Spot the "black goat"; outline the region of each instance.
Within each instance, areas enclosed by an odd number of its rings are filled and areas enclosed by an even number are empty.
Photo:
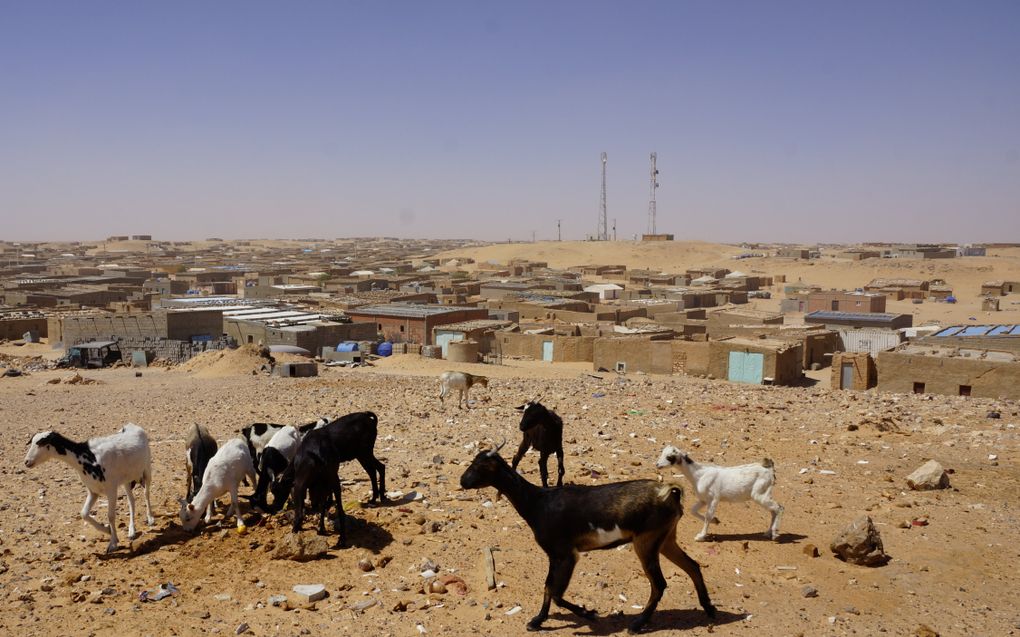
[[[385,493],[385,466],[374,457],[373,450],[377,434],[377,416],[371,412],[359,412],[346,415],[320,428],[309,431],[299,446],[293,461],[280,479],[273,485],[274,509],[279,511],[289,490],[295,509],[292,531],[298,532],[303,521],[305,498],[310,491],[312,501],[319,509],[320,517],[318,531],[325,534],[325,516],[332,499],[336,502],[341,547],[346,544],[344,513],[341,501],[341,484],[338,475],[339,464],[356,458],[369,475],[372,487],[372,502],[388,502]]]
[[[639,632],[649,620],[661,599],[666,583],[659,564],[660,553],[686,572],[693,581],[701,605],[710,618],[716,611],[710,600],[699,565],[680,548],[675,539],[676,525],[682,514],[682,488],[645,479],[594,486],[569,485],[558,489],[542,489],[530,483],[514,471],[498,454],[502,444],[492,450],[479,453],[460,479],[461,487],[469,490],[493,486],[507,498],[531,528],[537,542],[550,559],[541,610],[527,625],[528,630],[538,630],[547,618],[551,601],[585,619],[593,619],[597,613],[562,598],[572,577],[579,551],[607,549],[631,542],[651,585],[651,593],[644,609],[629,625],[630,632]]]
[[[186,497],[189,502],[201,488],[203,475],[210,459],[214,456],[218,448],[217,443],[204,427],[196,423],[189,431],[186,447],[187,455],[186,459],[188,475],[187,480]]]
[[[533,447],[540,453],[539,464],[542,486],[548,488],[548,475],[547,464],[550,454],[556,453],[558,465],[557,487],[561,486],[564,473],[562,438],[563,421],[556,413],[542,405],[535,399],[515,409],[523,412],[519,428],[523,433],[522,441],[512,460],[511,466],[514,471],[529,448]]]

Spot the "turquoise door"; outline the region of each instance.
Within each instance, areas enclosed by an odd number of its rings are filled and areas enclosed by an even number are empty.
[[[761,384],[763,377],[763,369],[764,355],[760,353],[738,352],[734,351],[729,353],[728,380],[732,382],[737,382],[755,384]]]
[[[544,341],[542,345],[542,360],[551,362],[553,359],[553,346],[555,344],[551,341]]]

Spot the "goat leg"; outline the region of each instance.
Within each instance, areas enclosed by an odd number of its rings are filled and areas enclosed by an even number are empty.
[[[339,532],[339,539],[337,544],[337,548],[343,548],[347,546],[346,533],[346,514],[343,507],[341,496],[341,481],[337,475],[333,483],[333,490],[336,503]]]
[[[143,474],[143,489],[146,507],[146,521],[149,526],[156,524],[151,511],[150,493],[151,477],[151,468],[147,468]]]
[[[547,467],[549,455],[547,452],[540,452],[539,465],[541,481],[543,488],[548,488],[548,467]]]
[[[556,451],[557,460],[558,464],[558,470],[557,487],[562,487],[562,480],[565,472],[564,469],[564,454],[562,447]]]
[[[658,604],[661,599],[667,584],[661,570],[659,555],[663,541],[663,536],[647,534],[636,536],[633,541],[633,546],[647,578],[651,586],[650,596],[643,610],[631,623],[628,628],[628,632],[633,633],[640,632],[650,619]]]
[[[688,555],[677,543],[675,537],[675,526],[667,534],[659,550],[664,556],[685,572],[691,579],[695,587],[701,606],[709,617],[714,619],[716,615],[716,609],[712,604],[698,563]]]
[[[524,437],[517,451],[513,456],[511,466],[512,470],[516,472],[518,465],[530,446],[527,433]]]
[[[124,486],[129,512],[129,519],[128,536],[129,540],[133,540],[137,536],[135,522],[135,503],[132,486],[133,483],[126,483]]]
[[[108,508],[108,520],[111,538],[107,549],[107,553],[111,553],[119,547],[119,544],[116,529],[116,511],[117,489],[115,488],[107,492]]]
[[[81,511],[81,518],[95,528],[101,532],[108,535],[111,533],[110,528],[102,524],[95,519],[91,512],[93,506],[98,496],[99,495],[88,490],[87,491],[87,497],[85,502]]]

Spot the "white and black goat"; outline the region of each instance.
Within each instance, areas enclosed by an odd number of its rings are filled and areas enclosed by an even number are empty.
[[[189,501],[201,487],[203,474],[209,461],[215,454],[218,448],[216,441],[209,433],[206,428],[196,423],[189,431],[186,446],[187,483],[186,497]]]
[[[519,447],[512,459],[511,468],[515,470],[528,449],[533,447],[540,453],[539,465],[542,487],[548,487],[548,475],[547,464],[549,456],[555,452],[558,465],[557,486],[561,486],[564,473],[564,453],[562,443],[563,421],[555,412],[542,405],[535,399],[515,409],[523,412],[519,427],[523,434]]]
[[[341,499],[341,485],[338,473],[340,463],[357,459],[369,475],[372,488],[372,502],[386,502],[385,489],[385,466],[375,458],[373,451],[378,429],[378,417],[372,412],[356,412],[342,417],[322,427],[309,432],[298,447],[295,457],[281,479],[273,485],[274,509],[278,510],[285,500],[289,489],[295,509],[292,531],[298,532],[303,522],[305,499],[310,492],[312,503],[318,508],[320,515],[318,532],[325,535],[325,518],[331,502],[335,501],[337,510],[336,524],[339,528],[339,546],[346,546],[345,515]]]
[[[779,538],[779,524],[784,508],[772,499],[772,491],[775,481],[775,470],[772,460],[766,458],[760,463],[728,467],[694,462],[687,454],[672,446],[667,446],[663,450],[657,463],[657,467],[677,466],[690,482],[694,489],[697,500],[690,512],[704,522],[704,528],[694,538],[699,541],[706,539],[711,521],[718,523],[714,512],[721,501],[735,502],[753,500],[771,513],[771,523],[765,535],[773,540]],[[707,506],[706,516],[700,514],[701,508]]]
[[[594,486],[569,485],[556,489],[544,489],[530,483],[512,469],[498,454],[502,444],[492,450],[480,452],[461,477],[460,484],[463,489],[494,487],[506,497],[531,528],[537,542],[550,559],[541,610],[527,625],[528,630],[538,630],[547,618],[551,601],[585,619],[594,619],[595,612],[563,599],[580,551],[607,549],[631,542],[651,586],[651,593],[643,611],[631,622],[629,630],[639,632],[649,620],[667,585],[659,564],[660,553],[687,573],[692,580],[702,607],[711,618],[716,612],[710,600],[699,565],[680,548],[675,539],[676,525],[682,514],[682,488],[645,479]]]
[[[258,465],[262,453],[266,446],[272,439],[275,434],[288,425],[272,423],[254,423],[241,429],[240,434],[247,444],[249,452],[254,464]]]
[[[31,440],[24,464],[29,468],[53,458],[61,460],[76,470],[87,491],[87,496],[81,512],[81,518],[111,538],[106,551],[111,552],[119,547],[115,520],[118,489],[123,488],[127,497],[129,513],[128,538],[133,539],[136,535],[134,498],[132,490],[136,483],[143,484],[146,507],[146,523],[154,525],[150,502],[151,470],[151,458],[147,433],[143,429],[129,422],[116,434],[89,439],[85,442],[74,442],[58,433],[49,431],[36,434]],[[108,525],[103,525],[92,516],[92,507],[98,495],[105,495],[108,503]]]
[[[484,387],[488,387],[488,378],[484,376],[476,375],[465,372],[451,371],[446,371],[440,375],[441,389],[440,397],[441,402],[445,402],[445,397],[453,390],[459,391],[458,408],[462,405],[468,405],[468,396],[471,386],[478,385]]]
[[[229,516],[232,510],[236,519],[238,529],[244,527],[239,504],[238,491],[240,483],[247,477],[254,485],[256,474],[246,442],[239,438],[235,438],[222,445],[210,460],[203,475],[201,487],[190,501],[180,498],[181,509],[179,513],[182,525],[187,530],[193,530],[198,524],[205,510],[205,522],[209,523],[212,513],[212,504],[215,499],[228,493],[231,497],[231,506],[224,515]]]
[[[258,472],[258,479],[254,495],[250,497],[262,510],[268,511],[267,495],[270,491],[271,485],[281,477],[295,456],[298,447],[303,438],[309,431],[326,425],[329,421],[324,417],[314,422],[298,426],[286,426],[276,432],[263,449],[258,460],[255,464]]]

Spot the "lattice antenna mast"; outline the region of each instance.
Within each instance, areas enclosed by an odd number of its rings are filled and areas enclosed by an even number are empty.
[[[650,195],[648,211],[648,232],[653,235],[657,233],[656,222],[656,190],[659,186],[657,179],[658,171],[656,167],[657,155],[656,151],[650,154]]]
[[[608,235],[607,211],[606,194],[606,175],[607,153],[602,151],[601,156],[602,173],[599,215],[599,222],[598,226],[597,239],[601,241],[608,241]]]

